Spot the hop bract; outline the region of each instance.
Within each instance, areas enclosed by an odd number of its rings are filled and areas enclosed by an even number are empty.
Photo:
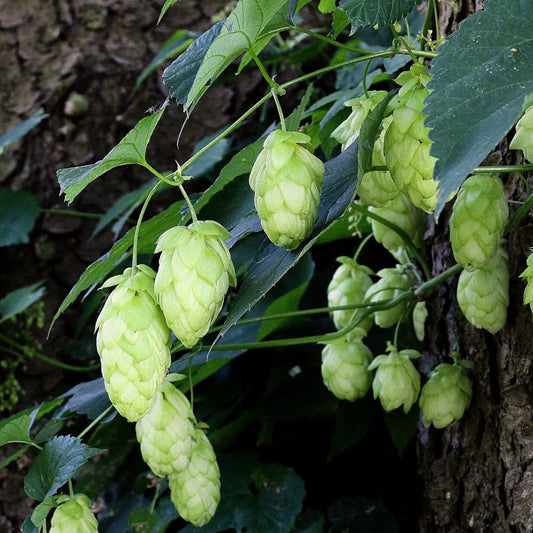
[[[527,284],[524,291],[523,304],[530,304],[531,311],[533,312],[533,253],[530,253],[527,259],[527,268],[521,273],[520,277],[526,280]]]
[[[97,533],[98,529],[98,523],[96,518],[90,509],[91,507],[91,501],[85,494],[76,494],[71,498],[68,496],[61,496],[57,499],[60,504],[54,511],[51,521],[50,533]]]
[[[323,162],[301,145],[310,142],[310,137],[302,133],[276,130],[269,134],[264,143],[264,147],[253,165],[249,180],[251,189],[255,192],[254,203],[264,231],[273,243],[291,250],[297,248],[303,240],[309,236],[318,217],[318,209],[323,181],[324,167]]]
[[[398,352],[396,348],[389,344],[387,350],[391,353],[380,355],[375,358],[369,366],[369,370],[376,370],[372,386],[373,390],[374,399],[379,398],[383,409],[388,412],[402,406],[405,413],[409,411],[411,407],[417,400],[420,390],[420,375],[410,359],[421,357],[421,354],[415,350],[406,349]]]
[[[171,493],[171,499],[181,517],[197,527],[205,525],[214,515],[220,499],[220,475],[216,457],[211,444],[202,429],[195,428],[195,441],[189,465],[183,472],[169,476],[169,485]]]
[[[367,290],[372,284],[372,280],[369,276],[373,273],[368,267],[358,264],[356,260],[343,256],[336,259],[341,265],[336,270],[328,286],[327,290],[328,306],[331,307],[362,304]],[[336,310],[332,312],[332,318],[337,329],[342,329],[352,322],[365,308],[345,310]],[[357,325],[367,331],[373,325],[373,317],[368,317]]]
[[[105,386],[111,401],[121,415],[130,421],[136,421],[150,408],[156,391],[164,378],[171,359],[170,354],[171,335],[162,313],[155,300],[154,293],[154,271],[146,265],[139,265],[134,273],[129,267],[123,274],[109,279],[102,287],[116,286],[107,299],[96,321],[97,338],[96,336],[97,349],[100,356]]]
[[[468,270],[482,267],[492,258],[498,249],[504,232],[505,223],[509,214],[508,204],[502,182],[497,178],[482,174],[477,174],[468,178],[463,184],[456,199],[450,221],[450,238],[453,251],[456,261]]]
[[[457,291],[457,300],[462,312],[469,322],[478,328],[482,328],[494,334],[504,327],[506,320],[509,301],[509,273],[508,258],[506,252],[500,248],[494,256],[482,267],[471,271],[463,270],[459,277]]]
[[[510,149],[519,149],[523,150],[525,158],[529,161],[533,161],[533,107],[529,107],[517,123],[515,134],[509,145]]]
[[[423,423],[427,428],[432,424],[437,428],[443,428],[461,419],[470,401],[472,394],[472,387],[463,367],[457,364],[450,364],[444,363],[437,366],[432,372],[429,379],[422,389],[419,401],[423,416]]]
[[[143,459],[156,475],[162,477],[183,471],[189,464],[194,442],[194,425],[196,421],[189,402],[185,395],[170,382],[165,380],[157,392],[153,403],[150,409],[136,424],[136,433],[141,449]]]
[[[213,221],[200,221],[192,223],[187,227],[181,226],[171,228],[161,235],[157,243],[156,252],[161,252],[158,271],[155,280],[155,293],[169,327],[184,346],[191,347],[203,337],[217,317],[222,307],[226,293],[230,285],[236,286],[235,272],[229,251],[223,241],[231,236],[221,225]]]
[[[322,359],[321,372],[325,386],[339,399],[354,401],[364,396],[369,389],[372,381],[372,376],[367,367],[372,359],[372,353],[368,347],[364,345],[360,335],[350,334],[326,344],[322,351]],[[364,334],[364,329],[359,331]]]

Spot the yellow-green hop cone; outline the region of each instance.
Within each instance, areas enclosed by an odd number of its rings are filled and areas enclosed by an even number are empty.
[[[146,265],[139,265],[134,274],[130,268],[126,269],[123,274],[109,279],[102,287],[116,286],[107,299],[96,321],[97,334],[96,339],[97,349],[101,359],[102,371],[107,392],[117,411],[129,421],[136,421],[150,408],[156,391],[163,380],[171,360],[170,353],[171,335],[162,313],[155,300],[154,291],[154,271]]]
[[[263,229],[271,241],[278,246],[284,247],[290,250],[297,248],[311,233],[318,216],[318,209],[323,181],[324,167],[322,161],[312,154],[303,146],[310,141],[310,137],[302,133],[276,130],[269,134],[264,143],[264,147],[258,156],[252,168],[249,180],[250,186],[254,193],[254,202]]]
[[[420,390],[420,375],[410,359],[421,357],[421,354],[415,350],[406,349],[398,352],[396,348],[389,343],[387,350],[391,353],[377,356],[369,366],[369,370],[376,370],[372,386],[373,390],[374,399],[379,398],[382,406],[385,411],[389,412],[402,406],[405,413],[409,411],[411,407],[417,400]]]
[[[220,499],[220,474],[214,451],[210,442],[204,432],[200,428],[195,428],[195,441],[189,465],[183,472],[169,476],[169,485],[171,493],[171,499],[175,507],[182,518],[197,527],[207,524],[214,515]]]
[[[235,271],[228,248],[223,241],[231,236],[221,225],[213,221],[192,222],[188,227],[180,226],[169,229],[159,237],[155,252],[161,252],[158,271],[155,280],[155,293],[169,327],[183,345],[189,348],[196,344],[207,332],[221,310],[228,287],[236,285]]]
[[[325,386],[338,398],[353,401],[365,396],[372,383],[372,373],[367,369],[372,357],[372,353],[368,347],[363,344],[361,337],[355,332],[326,344],[322,351],[322,359],[321,372]],[[358,330],[363,334],[363,330]]]
[[[419,402],[422,412],[424,426],[429,427],[432,423],[435,428],[443,428],[454,423],[463,417],[464,413],[470,402],[472,394],[472,388],[464,369],[461,365],[444,363],[437,366],[431,373],[429,379],[423,387],[420,396]]]
[[[169,381],[165,380],[155,395],[154,401],[150,409],[136,424],[136,433],[141,449],[142,457],[155,475],[162,477],[183,471],[189,464],[194,443],[195,419],[188,398]]]
[[[336,259],[341,265],[336,270],[328,286],[327,291],[328,307],[334,307],[361,304],[363,303],[366,292],[372,284],[372,280],[369,276],[373,273],[369,268],[363,265],[359,265],[355,259],[343,256]],[[364,307],[360,309],[344,310],[336,310],[332,312],[332,317],[336,328],[341,329],[345,327],[364,311]],[[373,317],[366,317],[358,326],[368,331],[373,323]]]
[[[499,247],[509,213],[508,205],[503,185],[500,179],[483,174],[477,174],[468,178],[463,184],[456,199],[450,221],[450,239],[455,260],[467,270],[482,267],[493,257]]]
[[[425,335],[425,323],[428,316],[428,313],[425,301],[418,301],[415,305],[413,309],[412,317],[413,323],[413,327],[416,337],[421,343],[424,339]]]
[[[508,146],[512,149],[523,150],[525,158],[529,161],[533,161],[533,107],[529,107],[517,123],[514,137]]]
[[[55,510],[51,520],[51,524],[50,533],[98,533],[98,522],[91,510],[91,501],[85,494],[76,494],[71,498],[68,496],[59,496],[58,501],[59,505]]]
[[[424,126],[424,120],[426,116],[422,112],[425,106],[424,101],[430,90],[424,88],[430,77],[426,74],[424,65],[416,64],[408,71],[401,74],[396,80],[402,87],[399,92],[392,114],[393,119],[386,131],[384,142],[384,151],[388,168],[398,189],[408,196],[415,206],[429,213],[433,212],[437,201],[437,183],[433,178],[433,171],[436,158],[430,155],[431,142],[428,136],[429,128]]]
[[[507,309],[509,302],[509,270],[507,253],[501,247],[494,256],[482,267],[471,271],[463,270],[459,277],[457,291],[457,300],[461,310],[468,321],[478,328],[482,328],[494,334],[504,327],[507,316]]]
[[[528,282],[524,291],[523,302],[525,304],[529,304],[532,312],[533,312],[533,253],[530,253],[527,259],[527,268],[519,276]]]

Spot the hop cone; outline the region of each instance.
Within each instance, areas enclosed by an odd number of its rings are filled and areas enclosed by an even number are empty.
[[[356,140],[359,135],[362,124],[367,116],[387,95],[387,91],[369,91],[367,95],[346,101],[344,105],[352,108],[351,113],[346,120],[341,123],[331,134],[341,145],[343,151]]]
[[[509,211],[504,189],[500,179],[482,174],[478,174],[470,177],[464,182],[457,196],[450,221],[450,238],[453,251],[456,261],[468,270],[482,267],[493,257],[500,245]]]
[[[302,133],[274,130],[265,140],[263,149],[257,158],[252,168],[249,181],[251,189],[255,192],[254,201],[263,229],[273,243],[291,250],[297,248],[303,240],[309,236],[318,217],[318,208],[323,180],[324,164],[302,145],[309,141],[310,137]]]
[[[364,345],[360,336],[355,336],[351,334],[326,344],[322,351],[322,361],[321,370],[324,384],[337,398],[354,401],[364,396],[370,387],[372,380],[371,372],[367,368],[372,358],[372,353],[369,348]]]
[[[387,349],[390,353],[377,356],[369,366],[369,370],[376,370],[373,382],[373,391],[374,399],[379,398],[384,410],[388,412],[393,410],[403,405],[404,412],[407,413],[416,401],[418,397],[420,389],[420,375],[410,359],[422,357],[418,351],[408,349],[398,352],[395,347],[389,344]]]
[[[214,451],[206,435],[201,429],[197,428],[195,432],[195,443],[188,468],[181,472],[169,477],[169,485],[171,493],[171,500],[182,518],[197,527],[205,525],[214,515],[220,499],[220,474]]]
[[[396,80],[402,87],[398,94],[398,99],[392,113],[393,119],[385,134],[384,149],[387,165],[398,189],[408,196],[414,205],[427,212],[432,212],[437,202],[437,182],[433,180],[433,170],[436,159],[430,155],[431,142],[428,136],[429,129],[423,125],[426,115],[422,114],[424,107],[424,100],[430,91],[424,87],[430,77],[425,73],[425,67],[420,64],[416,64],[407,72],[402,73]]]
[[[51,520],[51,524],[50,533],[97,533],[98,529],[98,523],[96,518],[91,511],[91,501],[85,494],[76,494],[71,498],[67,496],[61,496],[57,501],[61,503],[55,510]]]
[[[429,379],[423,387],[420,395],[419,404],[422,410],[424,426],[429,427],[432,423],[437,428],[443,428],[461,419],[470,401],[472,394],[472,388],[463,366],[443,363],[437,366],[432,372]]]
[[[328,306],[333,307],[359,304],[363,303],[366,291],[373,284],[370,275],[373,272],[367,267],[359,264],[354,259],[343,256],[336,259],[341,264],[335,272],[328,286],[327,290]],[[333,321],[337,329],[341,329],[347,326],[356,316],[362,312],[361,308],[351,310],[337,310],[332,312]],[[372,326],[373,322],[372,317],[368,317],[357,325],[367,331]]]
[[[521,273],[520,277],[526,280],[527,284],[524,293],[523,304],[530,304],[531,311],[533,312],[533,253],[530,253],[527,259],[527,268]]]
[[[415,304],[413,309],[413,313],[412,317],[413,321],[413,326],[416,338],[421,342],[424,340],[425,334],[425,324],[428,314],[428,313],[425,301],[420,301]]]
[[[154,296],[154,271],[145,265],[139,265],[135,273],[129,267],[123,274],[109,279],[102,287],[116,286],[109,296],[96,321],[97,338],[96,336],[97,349],[100,356],[105,386],[112,403],[120,414],[130,421],[137,421],[150,407],[155,393],[165,376],[166,371],[170,364],[170,353],[171,335],[162,313],[156,303]]]
[[[370,287],[367,291],[365,297],[365,301],[375,303],[396,298],[405,291],[411,288],[413,284],[412,276],[407,268],[397,264],[396,268],[387,268],[380,270],[377,274],[381,279]],[[390,327],[396,324],[406,312],[409,303],[405,301],[399,303],[393,307],[388,309],[377,311],[374,314],[375,323],[382,328]]]
[[[525,158],[529,161],[533,161],[533,107],[529,107],[516,125],[515,135],[509,145],[510,149],[519,149],[523,150]]]
[[[462,312],[469,322],[478,328],[482,328],[494,334],[503,328],[506,322],[507,308],[509,301],[509,271],[508,260],[506,252],[500,248],[492,259],[482,267],[471,271],[463,270],[459,277],[457,292],[457,300]]]
[[[219,314],[229,285],[235,286],[236,282],[235,272],[229,251],[223,241],[231,235],[215,221],[199,221],[191,224],[187,227],[181,226],[172,228],[161,235],[157,243],[156,252],[161,252],[154,288],[157,298],[169,327],[185,347],[192,347],[206,333]]]
[[[193,439],[195,419],[188,398],[169,381],[165,380],[156,394],[151,409],[136,423],[136,435],[141,447],[142,458],[156,475],[162,477],[183,471],[189,464],[194,441]]]

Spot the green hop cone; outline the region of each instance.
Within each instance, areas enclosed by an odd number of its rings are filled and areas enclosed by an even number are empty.
[[[433,170],[436,159],[430,155],[431,142],[428,136],[429,128],[424,126],[424,120],[426,116],[422,112],[425,106],[424,101],[430,91],[424,87],[431,77],[426,74],[424,65],[415,64],[410,70],[401,74],[395,81],[402,86],[398,94],[392,113],[393,119],[385,134],[384,145],[387,166],[398,189],[408,196],[414,205],[425,211],[430,213],[434,210],[437,200],[437,183],[433,178]]]
[[[236,275],[229,251],[223,241],[231,236],[221,225],[213,221],[192,222],[188,227],[180,226],[169,229],[159,237],[155,252],[161,252],[154,288],[157,298],[169,327],[184,346],[189,348],[196,344],[207,332],[221,310],[228,287],[236,285]]]
[[[91,501],[85,494],[77,494],[72,497],[66,496],[60,496],[57,500],[59,505],[55,510],[51,520],[51,524],[50,533],[98,533],[98,522],[91,510]]]
[[[328,306],[332,307],[362,304],[367,290],[372,284],[372,280],[369,276],[373,273],[368,267],[358,264],[356,260],[345,256],[337,258],[341,265],[336,270],[328,286],[327,291]],[[336,328],[341,329],[345,327],[357,317],[364,309],[343,310],[336,310],[332,312],[332,317]],[[358,326],[368,331],[373,323],[373,317],[366,317]]]
[[[527,259],[527,266],[525,270],[519,276],[528,282],[524,291],[523,302],[525,304],[529,304],[532,312],[533,312],[533,253],[530,253]]]
[[[367,95],[356,98],[346,101],[344,105],[353,109],[347,119],[344,121],[332,132],[331,136],[339,142],[343,151],[349,146],[358,138],[362,124],[367,116],[387,95],[387,91],[369,91]]]
[[[406,291],[412,288],[413,284],[413,278],[410,269],[399,264],[394,268],[385,268],[376,273],[381,279],[372,285],[367,291],[365,295],[365,302],[370,303],[375,303],[396,298]],[[391,308],[377,311],[374,314],[375,323],[382,328],[390,327],[396,324],[403,316],[407,310],[408,306],[408,299]]]
[[[472,394],[472,387],[463,367],[458,364],[450,364],[444,363],[439,365],[432,371],[428,380],[422,389],[419,401],[423,416],[423,423],[426,428],[433,424],[435,428],[443,428],[461,419],[470,402]]]
[[[154,291],[154,271],[146,265],[139,265],[134,274],[131,268],[126,269],[123,274],[109,279],[102,287],[116,286],[107,299],[96,321],[96,339],[97,349],[100,356],[105,386],[111,401],[119,413],[130,421],[136,421],[150,408],[155,393],[164,378],[171,361],[170,353],[171,335],[162,313],[155,300]]]
[[[210,442],[201,428],[195,428],[195,441],[189,465],[184,471],[169,477],[169,485],[171,493],[171,500],[182,518],[197,527],[207,524],[214,515],[220,499],[220,474],[214,451]]]
[[[425,335],[425,323],[428,316],[428,313],[425,301],[418,301],[413,308],[412,318],[413,322],[413,327],[416,337],[421,343],[424,339]]]
[[[309,236],[318,217],[318,209],[323,181],[324,167],[323,162],[301,145],[310,142],[310,137],[302,133],[276,130],[269,134],[264,143],[264,147],[258,156],[251,170],[249,181],[251,189],[255,192],[254,203],[264,231],[273,243],[291,250],[296,248]]]
[[[494,256],[482,267],[471,271],[463,270],[459,277],[457,291],[457,299],[461,310],[468,321],[478,328],[482,328],[494,334],[504,327],[506,320],[509,301],[509,273],[508,258],[506,252],[500,248]]]
[[[509,145],[511,149],[523,150],[526,159],[531,162],[533,161],[533,106],[527,109],[516,125],[515,134]]]
[[[372,376],[367,367],[372,359],[372,353],[368,347],[363,344],[360,334],[364,334],[364,330],[359,330],[359,336],[356,329],[350,334],[326,344],[322,351],[322,359],[321,372],[325,386],[339,399],[354,401],[365,396],[372,383]]]
[[[165,380],[155,395],[154,401],[150,409],[136,424],[136,433],[141,449],[142,457],[146,463],[156,475],[162,477],[183,471],[189,464],[194,442],[194,425],[196,421],[189,402],[185,395],[169,381]]]
[[[416,401],[420,391],[420,375],[411,360],[422,356],[415,350],[406,349],[399,352],[390,342],[387,349],[390,353],[377,356],[369,366],[369,370],[376,370],[372,386],[374,399],[379,398],[382,406],[385,411],[389,412],[401,406],[406,414]]]
[[[482,267],[494,256],[500,245],[509,211],[507,200],[502,182],[497,178],[482,174],[475,174],[467,179],[463,184],[456,199],[450,221],[450,240],[456,261],[468,270]]]

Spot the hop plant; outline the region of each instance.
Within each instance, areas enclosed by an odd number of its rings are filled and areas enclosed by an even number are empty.
[[[398,265],[394,268],[388,268],[382,269],[376,273],[381,279],[372,285],[367,291],[365,295],[365,302],[370,303],[375,303],[396,298],[413,286],[413,280],[411,272],[407,266]],[[377,311],[374,314],[375,323],[382,328],[390,327],[396,324],[406,312],[408,305],[407,300],[398,304],[391,308]]]
[[[509,145],[511,149],[523,150],[525,158],[529,161],[533,161],[533,106],[527,109],[516,125],[515,134]]]
[[[520,277],[526,280],[527,284],[524,291],[523,304],[529,304],[532,312],[533,312],[533,253],[530,253],[527,259],[527,266],[525,270],[521,273]]]
[[[189,465],[184,471],[169,476],[169,485],[171,493],[171,500],[182,518],[197,527],[205,525],[214,515],[220,499],[220,474],[214,451],[210,442],[202,429],[196,427],[194,435],[194,444]]]
[[[484,174],[477,174],[468,178],[463,184],[456,199],[450,221],[450,238],[453,251],[456,261],[468,270],[482,267],[493,257],[500,245],[509,211],[504,189],[501,180]]]
[[[430,213],[434,210],[437,200],[437,183],[433,178],[433,170],[436,159],[430,155],[431,142],[428,136],[429,128],[424,126],[424,120],[426,116],[422,112],[424,108],[424,101],[429,92],[425,87],[430,78],[422,64],[417,63],[411,67],[409,71],[401,73],[395,81],[402,86],[398,93],[396,102],[393,104],[392,121],[385,133],[384,150],[387,166],[398,189],[408,196],[414,205],[425,211]]]
[[[398,352],[396,347],[389,342],[386,350],[390,353],[377,356],[369,366],[369,370],[376,370],[372,385],[374,398],[379,398],[382,406],[385,411],[389,412],[401,406],[406,414],[416,401],[420,391],[420,375],[411,360],[422,356],[417,350],[406,349]]]
[[[162,477],[183,471],[189,464],[193,447],[195,426],[196,421],[189,402],[185,395],[179,390],[167,379],[156,393],[154,401],[150,409],[136,424],[136,435],[140,444],[142,457],[155,475]]]
[[[412,318],[413,320],[413,327],[416,337],[421,343],[424,339],[425,335],[425,324],[428,314],[426,303],[423,301],[418,301],[413,308]]]
[[[91,501],[85,494],[77,494],[72,497],[64,495],[57,498],[59,505],[55,510],[51,520],[51,524],[50,533],[97,533],[98,529],[98,522],[91,510]]]
[[[464,413],[470,402],[472,394],[472,388],[462,364],[450,364],[444,363],[437,366],[431,373],[429,379],[423,387],[420,396],[419,403],[423,416],[423,423],[427,428],[432,424],[437,428],[443,428],[454,423],[463,417]]]
[[[291,250],[296,248],[309,236],[318,217],[318,209],[323,181],[324,167],[323,162],[301,145],[310,142],[310,137],[302,133],[276,130],[268,135],[251,171],[249,181],[251,189],[255,192],[254,203],[264,231],[274,244]]]
[[[103,287],[116,286],[107,299],[96,321],[96,344],[100,357],[105,386],[111,401],[119,413],[130,421],[136,421],[150,408],[156,391],[163,380],[171,360],[170,354],[171,336],[163,315],[155,300],[154,291],[154,271],[146,265],[139,265],[134,272],[130,267],[121,275],[113,277],[104,283]]]
[[[190,348],[202,338],[216,319],[222,307],[228,287],[236,285],[236,275],[229,251],[223,241],[231,236],[221,225],[214,221],[200,221],[191,223],[188,227],[180,226],[169,229],[159,237],[155,252],[161,252],[158,271],[155,280],[155,293],[169,327],[184,346]]]
[[[372,357],[372,353],[368,347],[364,345],[361,337],[365,332],[357,327],[352,333],[326,344],[322,351],[322,359],[321,372],[325,386],[338,398],[353,401],[365,396],[371,385],[372,379],[371,372],[367,369]]]
[[[328,286],[327,291],[328,307],[334,307],[361,304],[364,300],[366,292],[372,284],[372,280],[369,276],[373,273],[368,267],[358,264],[355,259],[344,256],[336,258],[341,264],[336,270]],[[361,313],[363,309],[354,309],[352,310],[336,310],[332,312],[332,318],[337,329],[341,329],[345,327]],[[366,317],[358,326],[367,331],[373,325],[373,317]]]
[[[463,270],[459,277],[457,291],[457,299],[461,310],[468,321],[478,328],[482,328],[494,334],[504,327],[506,320],[509,301],[509,273],[508,258],[506,252],[500,248],[493,257],[482,267],[471,271]]]

